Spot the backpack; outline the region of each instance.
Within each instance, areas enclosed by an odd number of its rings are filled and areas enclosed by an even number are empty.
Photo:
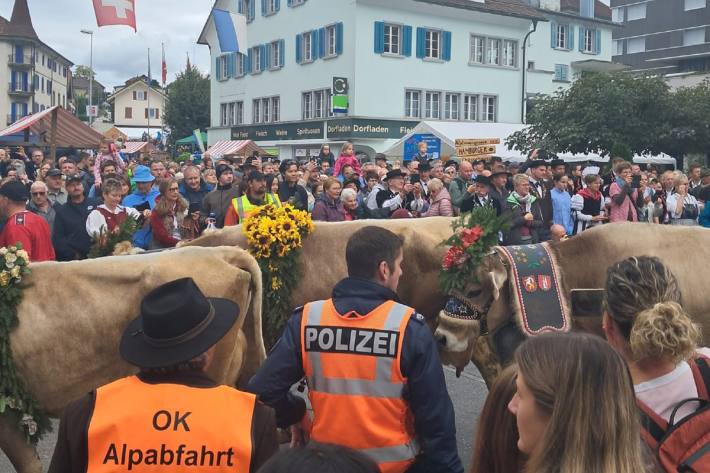
[[[656,453],[661,466],[667,472],[695,473],[710,472],[710,365],[707,357],[699,357],[689,363],[693,374],[699,397],[683,400],[675,406],[668,422],[667,422],[637,398],[637,404],[641,413],[642,429],[642,438]],[[678,409],[689,402],[698,402],[699,406],[697,410],[681,420],[676,422],[676,416]]]

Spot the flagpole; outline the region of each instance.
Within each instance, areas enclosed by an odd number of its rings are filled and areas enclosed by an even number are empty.
[[[148,120],[147,125],[148,123],[148,142],[150,143],[151,139],[150,134],[150,116],[151,112],[150,103],[151,79],[150,55],[150,48],[148,48],[148,80],[147,103],[148,111],[147,116]]]
[[[165,50],[164,43],[161,43],[162,51],[161,73],[162,85],[162,91],[165,95],[166,92],[167,68],[165,56]],[[161,140],[164,140],[166,144],[167,142],[165,137],[165,133],[164,120],[161,119],[160,125],[161,129]],[[161,143],[163,142],[159,143],[159,147],[163,144]],[[163,111],[164,114],[164,108]]]

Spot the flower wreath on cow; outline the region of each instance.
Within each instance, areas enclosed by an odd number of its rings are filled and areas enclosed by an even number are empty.
[[[24,277],[30,274],[28,253],[18,243],[15,247],[0,247],[0,415],[9,414],[15,418],[17,427],[25,434],[28,442],[36,444],[44,432],[48,431],[51,427],[49,417],[39,408],[35,399],[25,389],[17,374],[12,356],[10,337],[12,331],[18,324],[17,310],[22,300],[23,294],[20,285]]]
[[[291,295],[299,280],[301,268],[298,263],[303,241],[313,230],[314,226],[310,216],[307,212],[298,210],[287,204],[281,207],[270,205],[262,206],[244,221],[242,229],[247,238],[249,251],[256,259],[262,272],[263,288],[263,305],[264,338],[268,347],[273,346],[280,336],[291,309],[290,305]]]

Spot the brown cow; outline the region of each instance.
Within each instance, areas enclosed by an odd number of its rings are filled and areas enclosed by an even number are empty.
[[[710,342],[710,300],[705,293],[707,286],[704,270],[710,262],[710,231],[703,228],[641,224],[619,224],[606,225],[589,230],[567,241],[550,246],[560,266],[563,292],[568,299],[573,289],[599,289],[604,287],[607,268],[615,263],[632,256],[656,256],[676,274],[682,290],[684,307],[704,329],[704,342]],[[486,316],[489,330],[492,335],[510,319],[514,310],[511,301],[509,271],[501,254],[497,251],[485,258],[463,292],[464,300],[472,307],[483,308],[491,304]],[[492,344],[492,337],[479,337],[480,321],[455,319],[442,312],[435,335],[442,348],[442,360],[461,370],[473,359],[488,383],[494,379],[500,367],[497,359],[493,356],[482,358],[481,348]],[[573,329],[601,333],[601,317],[577,318],[573,319]],[[511,354],[516,340],[507,340],[506,346],[494,347],[496,352]]]
[[[193,278],[207,296],[231,299],[240,306],[240,315],[233,329],[219,342],[209,375],[217,382],[227,384],[246,383],[266,357],[261,332],[261,303],[262,297],[261,274],[256,261],[246,252],[237,248],[186,248],[162,253],[115,257],[67,263],[41,263],[31,265],[32,274],[26,281],[23,301],[18,309],[20,324],[11,336],[11,345],[18,372],[26,388],[49,414],[55,416],[71,401],[108,382],[134,373],[137,369],[120,360],[118,345],[125,326],[138,315],[142,298],[152,289],[166,282],[188,276]],[[22,473],[40,473],[41,466],[34,450],[29,446],[10,418],[0,415],[0,448],[6,453],[17,470]]]

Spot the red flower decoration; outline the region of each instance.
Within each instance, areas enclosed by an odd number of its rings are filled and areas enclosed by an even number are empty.
[[[455,266],[460,268],[467,262],[470,257],[461,246],[452,246],[447,252],[443,260],[442,264],[443,270],[451,270]]]
[[[477,242],[480,239],[484,232],[483,228],[479,226],[474,227],[463,230],[461,239],[462,239],[463,248],[466,249]]]

